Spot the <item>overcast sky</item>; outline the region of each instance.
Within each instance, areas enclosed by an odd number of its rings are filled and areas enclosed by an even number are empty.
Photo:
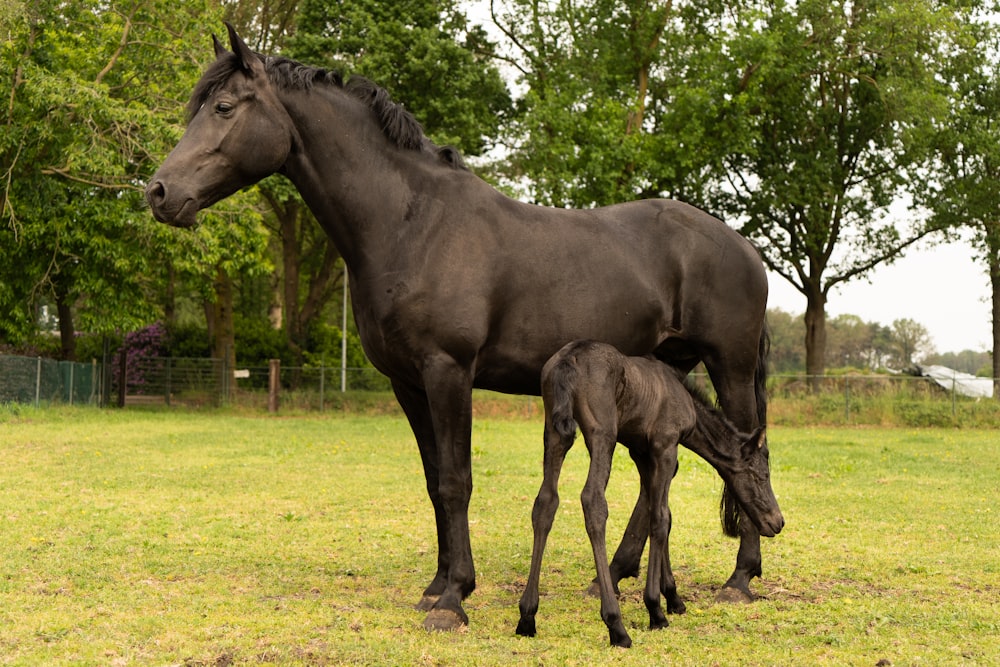
[[[827,306],[828,317],[844,314],[856,315],[868,322],[877,322],[887,326],[897,319],[912,319],[927,328],[938,352],[958,352],[963,350],[990,351],[992,318],[989,279],[984,265],[976,260],[968,243],[958,242],[911,250],[894,264],[875,269],[870,282],[862,280],[848,283],[831,293]],[[784,279],[772,274],[770,278],[769,308],[778,308],[796,315],[805,313],[806,299]]]

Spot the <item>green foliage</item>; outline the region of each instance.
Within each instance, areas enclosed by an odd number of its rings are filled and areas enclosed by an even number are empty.
[[[0,78],[0,95],[3,99],[0,139],[0,250],[7,259],[0,281],[0,305],[12,315],[0,322],[0,337],[15,341],[28,337],[35,325],[35,313],[40,304],[65,304],[77,328],[96,333],[136,330],[159,316],[158,309],[172,263],[187,264],[188,275],[201,278],[208,265],[252,262],[259,253],[252,235],[227,236],[225,230],[241,229],[238,225],[208,226],[197,243],[187,244],[151,219],[142,196],[143,184],[180,135],[181,108],[199,72],[197,62],[212,55],[202,27],[220,18],[215,2],[88,2],[13,3],[3,25],[9,37],[0,50],[0,69],[13,75]],[[246,211],[238,200],[229,205],[230,211]]]
[[[483,28],[470,24],[454,0],[422,0],[388,3],[375,0],[351,0],[334,4],[320,0],[303,0],[298,17],[296,34],[288,43],[288,54],[310,64],[337,68],[346,74],[359,73],[383,86],[419,119],[430,137],[439,144],[456,146],[469,155],[482,155],[496,135],[509,110],[510,96],[498,70],[487,58],[493,49]]]
[[[242,366],[261,366],[266,367],[270,359],[280,359],[283,364],[291,365],[293,361],[293,354],[281,331],[273,328],[266,321],[262,321],[258,318],[251,319],[240,317],[235,320],[237,363]]]
[[[322,322],[318,322],[311,328],[308,341],[309,350],[305,355],[306,364],[313,367],[339,365],[342,357],[342,328]],[[360,368],[371,367],[361,346],[360,339],[356,332],[348,330],[347,343],[347,368]]]

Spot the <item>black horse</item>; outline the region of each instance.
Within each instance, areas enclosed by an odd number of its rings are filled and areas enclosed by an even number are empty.
[[[187,131],[147,186],[146,195],[156,219],[185,227],[194,225],[198,211],[276,171],[290,178],[344,258],[349,273],[354,313],[365,353],[389,380],[415,434],[437,523],[438,569],[421,602],[428,628],[455,628],[468,622],[461,601],[476,588],[467,517],[471,491],[471,407],[473,386],[511,393],[539,394],[541,368],[549,357],[570,340],[587,338],[607,342],[630,355],[652,354],[687,373],[699,360],[705,363],[726,415],[747,432],[764,421],[766,275],[757,252],[744,238],[716,218],[677,201],[649,200],[584,211],[543,208],[509,199],[464,168],[456,151],[438,148],[427,139],[415,119],[372,82],[356,77],[344,82],[336,73],[252,52],[229,25],[230,52],[215,40],[217,58],[192,91]],[[744,520],[736,569],[726,585],[749,597],[749,580],[761,572],[759,533]],[[646,536],[641,528],[626,535],[614,567],[618,575],[636,574]],[[641,499],[632,523],[648,525]]]
[[[517,634],[535,636],[542,556],[559,502],[558,481],[564,458],[573,444],[578,423],[591,457],[590,470],[581,496],[587,532],[593,549],[601,600],[601,616],[609,630],[611,645],[629,648],[632,642],[624,626],[607,559],[605,532],[608,509],[605,494],[617,441],[625,445],[637,467],[648,504],[650,549],[644,600],[649,613],[651,630],[668,626],[660,601],[661,590],[666,599],[668,613],[683,613],[685,605],[678,595],[670,564],[668,544],[671,521],[668,499],[670,482],[677,469],[677,445],[679,441],[714,466],[762,535],[775,536],[785,524],[771,486],[763,427],[743,435],[700,394],[684,388],[675,369],[649,357],[626,357],[610,345],[591,341],[573,341],[562,348],[543,367],[541,379],[545,411],[544,476],[532,513],[534,538],[529,578],[521,599]]]

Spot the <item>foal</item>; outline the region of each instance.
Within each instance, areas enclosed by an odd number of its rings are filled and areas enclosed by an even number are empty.
[[[651,630],[665,627],[668,623],[660,604],[661,589],[667,599],[668,612],[684,611],[669,564],[668,541],[671,519],[667,501],[670,482],[677,469],[677,445],[679,441],[710,463],[732,489],[744,510],[764,536],[772,537],[780,531],[784,522],[770,483],[767,447],[762,427],[748,435],[742,434],[701,396],[691,394],[681,382],[676,369],[648,357],[626,357],[610,345],[589,341],[577,341],[567,344],[548,361],[542,371],[542,395],[545,409],[544,476],[532,513],[534,539],[529,579],[519,604],[521,617],[516,631],[521,636],[534,636],[542,555],[558,504],[558,479],[565,456],[573,444],[578,421],[592,460],[581,498],[587,530],[594,554],[601,600],[601,616],[609,630],[611,645],[629,647],[632,643],[623,623],[607,560],[605,534],[608,507],[605,496],[616,441],[625,445],[638,470],[649,503],[650,545],[644,601],[649,613]]]

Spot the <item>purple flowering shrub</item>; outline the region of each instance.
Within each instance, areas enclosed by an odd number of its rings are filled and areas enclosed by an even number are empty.
[[[126,367],[126,385],[128,394],[156,394],[163,390],[160,385],[164,366],[164,358],[168,353],[167,329],[160,323],[155,323],[142,329],[127,334],[118,352],[118,362],[114,367],[115,381],[120,382],[121,364],[121,355],[125,355]]]

